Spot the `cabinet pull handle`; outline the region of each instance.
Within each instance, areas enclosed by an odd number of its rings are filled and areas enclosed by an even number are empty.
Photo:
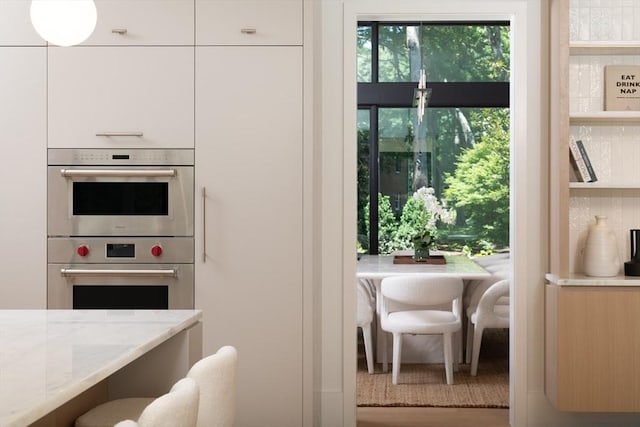
[[[239,31],[244,34],[254,34],[256,33],[256,29],[254,28],[243,28]]]
[[[202,199],[202,243],[203,247],[202,258],[202,262],[205,263],[206,261],[206,187],[203,186],[201,191]]]
[[[112,33],[117,34],[123,35],[127,33],[127,29],[125,28],[116,28],[111,30]]]
[[[109,137],[141,137],[143,136],[143,132],[99,132],[95,134],[97,135],[95,136]]]

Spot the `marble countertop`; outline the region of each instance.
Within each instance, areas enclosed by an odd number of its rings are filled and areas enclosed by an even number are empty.
[[[0,426],[25,426],[37,420],[139,357],[163,342],[200,321],[202,315],[199,310],[0,310]]]
[[[587,276],[583,274],[572,273],[566,276],[561,277],[557,275],[549,273],[545,275],[546,280],[558,286],[595,286],[593,287],[606,286],[610,287],[613,286],[636,287],[640,287],[640,276],[627,276],[621,275],[610,277],[599,277]]]
[[[382,279],[389,276],[396,275],[443,274],[455,275],[465,279],[482,279],[492,275],[475,262],[466,256],[462,255],[445,255],[446,264],[393,264],[393,255],[362,255],[360,260],[357,263],[357,277],[363,279]]]

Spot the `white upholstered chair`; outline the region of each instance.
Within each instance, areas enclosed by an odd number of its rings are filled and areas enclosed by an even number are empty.
[[[507,278],[498,281],[490,286],[484,292],[475,306],[469,306],[466,313],[468,318],[467,333],[467,363],[471,352],[471,367],[470,372],[472,376],[477,375],[478,362],[483,332],[486,328],[509,328],[510,304],[505,304],[504,301],[509,298],[509,290],[510,282]]]
[[[372,323],[374,318],[375,308],[375,295],[370,286],[365,280],[359,280],[357,283],[357,326],[362,329],[363,335],[367,368],[369,374],[374,374],[374,367],[372,333]]]
[[[381,286],[382,299],[381,304],[381,326],[383,330],[393,334],[392,384],[397,384],[401,360],[402,342],[402,334],[439,334],[443,335],[444,358],[447,384],[453,384],[454,357],[453,346],[453,335],[461,330],[463,280],[459,278],[442,275],[430,275],[428,276],[396,276],[383,279]]]
[[[114,425],[119,427],[196,427],[198,411],[199,397],[199,389],[196,381],[190,378],[183,378],[173,386],[170,392],[153,400],[147,405],[143,409],[137,420],[125,420]]]
[[[231,346],[223,346],[216,353],[200,360],[189,370],[187,377],[193,380],[198,384],[200,392],[200,401],[198,406],[197,427],[232,427],[235,417],[237,350]],[[128,398],[107,402],[92,409],[78,418],[74,427],[112,427],[119,421],[127,419],[138,420],[145,407],[152,402],[154,398]]]

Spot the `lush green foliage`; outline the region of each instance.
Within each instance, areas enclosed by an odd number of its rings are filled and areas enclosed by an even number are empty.
[[[471,119],[483,130],[478,142],[471,148],[465,150],[459,158],[455,172],[446,178],[447,188],[444,195],[457,208],[465,209],[466,214],[466,231],[470,234],[476,235],[475,242],[476,249],[490,242],[497,247],[509,246],[509,238],[509,118],[505,111],[499,114],[494,111],[484,111]]]

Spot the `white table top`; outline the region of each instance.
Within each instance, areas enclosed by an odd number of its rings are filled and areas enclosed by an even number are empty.
[[[168,339],[198,322],[202,316],[200,310],[0,310],[0,426],[25,426],[39,419]]]
[[[382,279],[389,276],[398,275],[448,274],[457,276],[463,279],[479,279],[490,277],[491,274],[475,262],[466,256],[462,255],[445,256],[447,264],[393,264],[393,255],[362,255],[360,260],[357,263],[357,277],[363,279]]]

